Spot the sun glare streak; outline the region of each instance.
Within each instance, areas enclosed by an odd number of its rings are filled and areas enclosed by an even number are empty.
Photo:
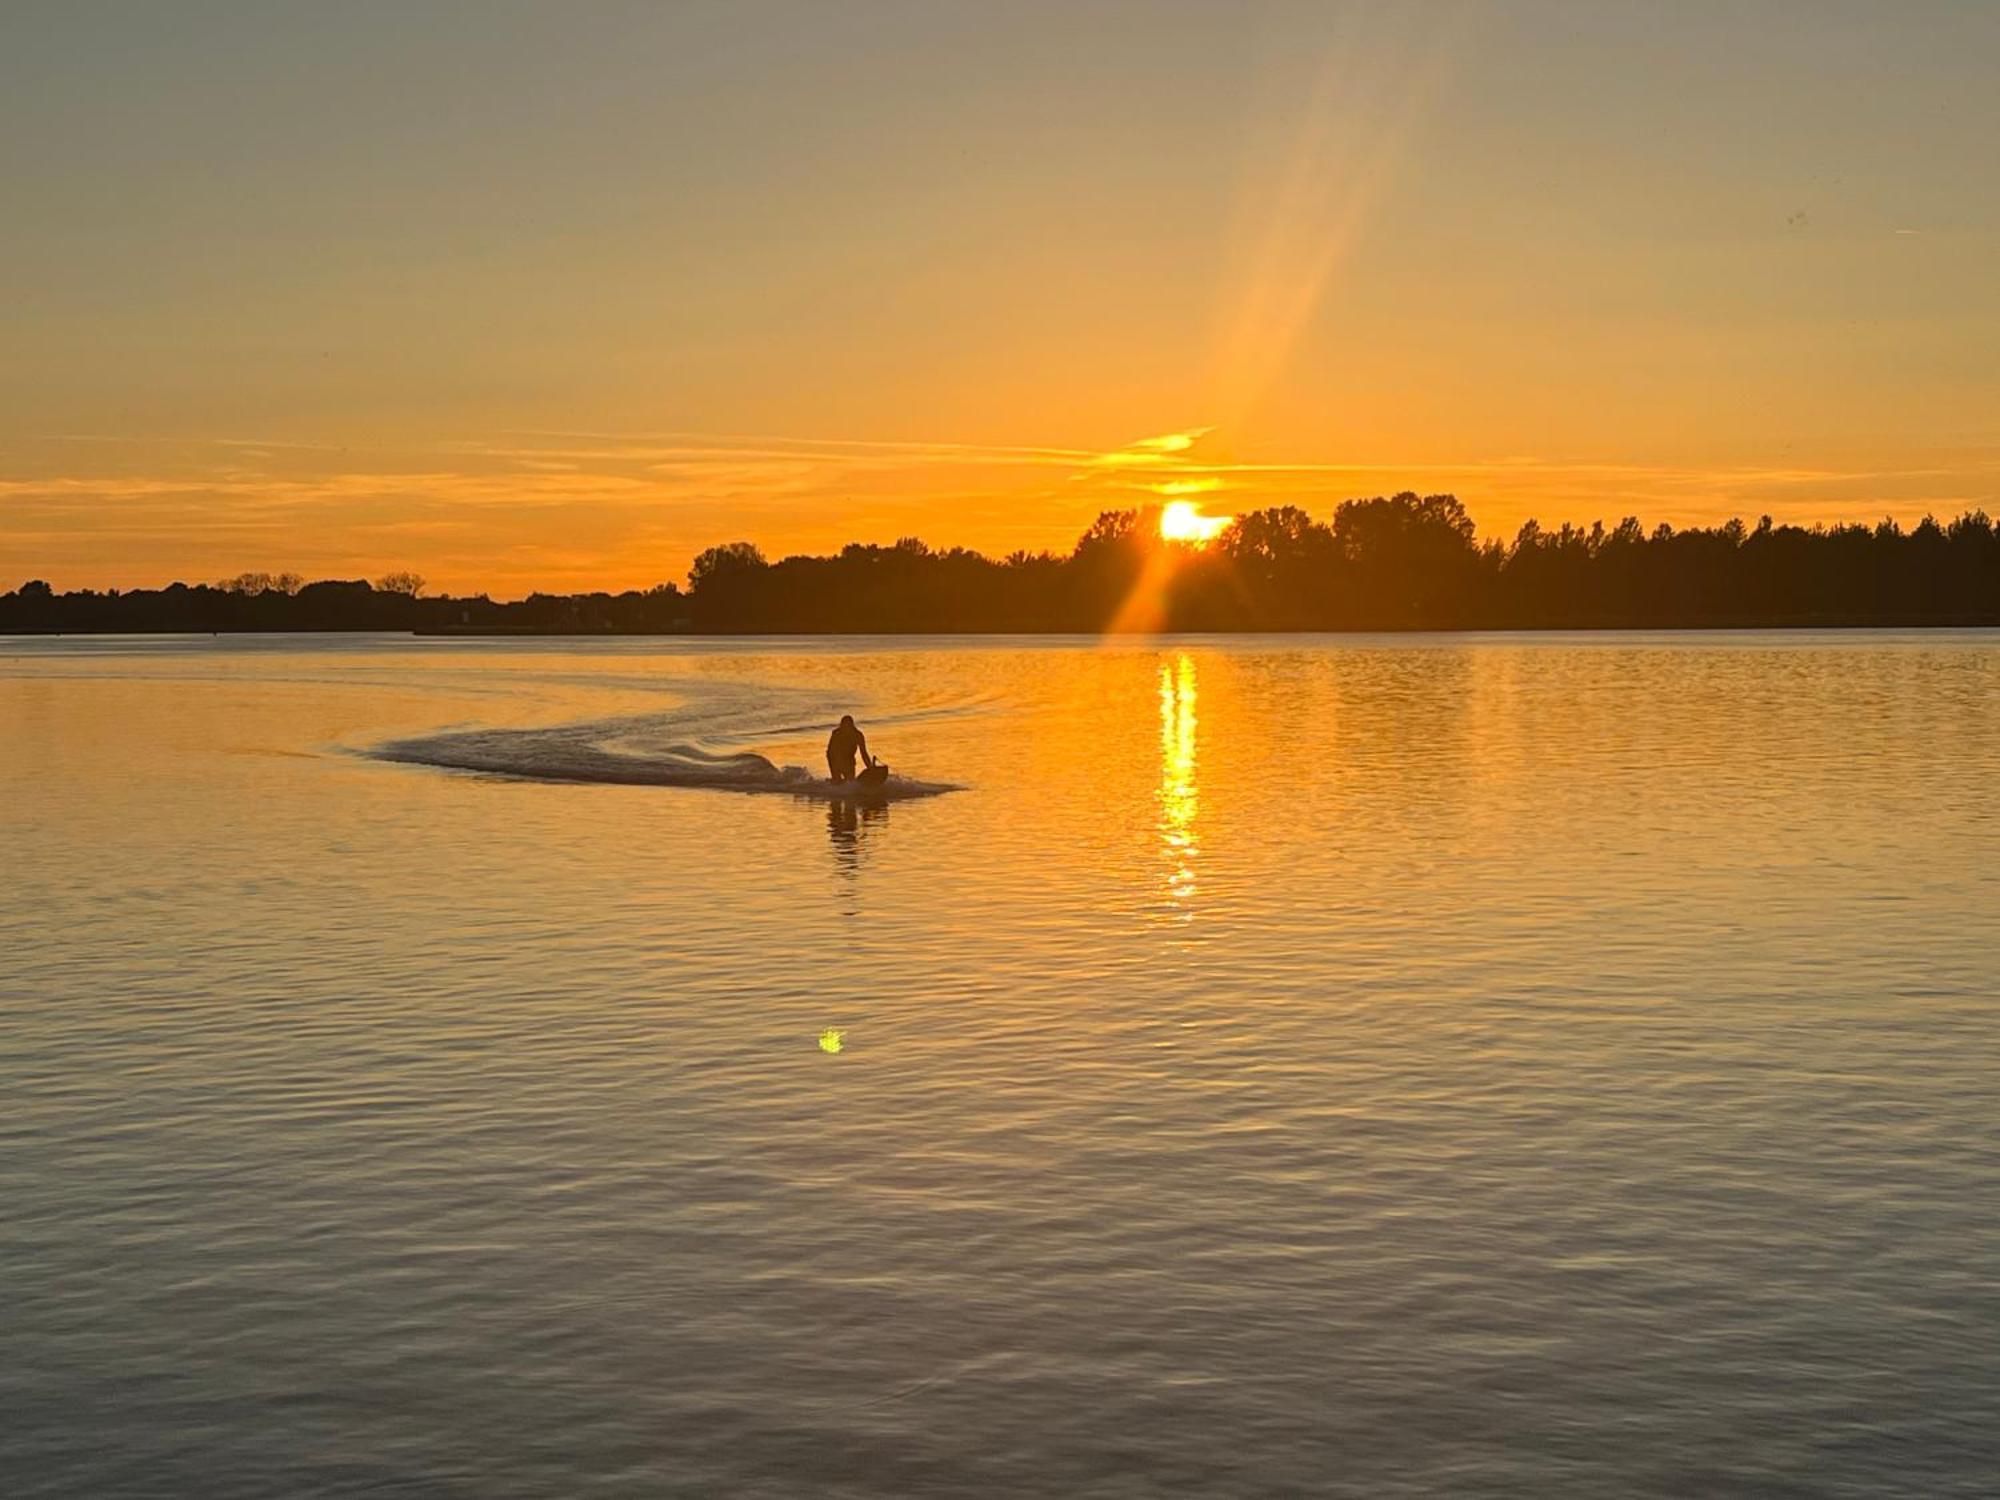
[[[1165,867],[1165,892],[1178,920],[1187,921],[1193,918],[1191,903],[1197,892],[1196,859],[1200,850],[1196,826],[1198,795],[1196,776],[1197,686],[1193,657],[1182,651],[1174,662],[1162,661],[1159,671],[1161,737],[1160,834]]]
[[[1409,19],[1411,12],[1390,8],[1344,21],[1291,118],[1266,121],[1243,185],[1238,221],[1240,271],[1234,295],[1223,305],[1215,356],[1215,411],[1233,429],[1246,420],[1283,373],[1372,207],[1409,152],[1419,117],[1441,81],[1460,34],[1456,23]]]
[[[1154,633],[1162,630],[1166,622],[1168,587],[1181,559],[1179,547],[1157,546],[1148,549],[1138,575],[1105,632],[1107,636]]]

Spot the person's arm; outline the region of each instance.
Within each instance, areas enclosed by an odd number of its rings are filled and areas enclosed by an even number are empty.
[[[857,731],[858,744],[863,763],[867,767],[872,768],[875,764],[874,759],[868,749],[865,735]]]

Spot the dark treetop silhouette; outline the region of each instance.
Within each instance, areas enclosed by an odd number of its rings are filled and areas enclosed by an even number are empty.
[[[1326,524],[1291,506],[1248,512],[1202,550],[1160,540],[1155,510],[1102,513],[1067,556],[1019,552],[997,561],[964,549],[936,550],[911,537],[889,546],[850,544],[834,556],[792,556],[772,564],[748,541],[707,549],[693,562],[686,591],[667,583],[643,592],[532,595],[521,601],[423,596],[423,580],[409,573],[378,580],[302,583],[296,575],[247,574],[221,584],[58,594],[38,579],[0,597],[0,632],[411,630],[441,633],[886,632],[1103,631],[1144,578],[1159,594],[1155,624],[1177,630],[1441,629],[2000,624],[2000,537],[1984,512],[1915,525],[1774,526],[1771,521],[1646,532],[1637,520],[1546,530],[1530,520],[1509,544],[1476,541],[1473,523],[1455,496],[1403,494],[1342,502]]]

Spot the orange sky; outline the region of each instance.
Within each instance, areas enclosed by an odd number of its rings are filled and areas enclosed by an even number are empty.
[[[985,549],[1066,548],[1098,509],[1172,495],[1220,512],[1410,489],[1457,492],[1489,536],[1525,520],[1861,519],[2000,507],[2000,95],[2000,11],[1960,5],[1611,7],[1529,0],[1514,6],[912,6],[331,8],[319,14],[252,7],[11,10],[0,26],[0,265],[11,299],[0,333],[0,588],[39,575],[63,587],[154,584],[265,568],[344,577],[411,566],[448,590],[643,586],[681,576],[696,549],[740,536],[776,555],[907,534]]]

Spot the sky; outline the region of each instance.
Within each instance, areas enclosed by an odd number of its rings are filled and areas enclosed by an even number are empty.
[[[2000,501],[2000,4],[1778,0],[1721,4],[1559,0],[1478,3],[687,3],[41,3],[7,0],[0,25],[0,582],[128,588],[266,570],[350,578],[410,567],[449,591],[643,587],[682,577],[695,551],[741,537],[774,556],[917,534],[933,545],[1066,550],[1098,510],[1183,497],[1216,514],[1411,490],[1458,493],[1486,536],[1510,537],[1522,521],[1912,520]]]

